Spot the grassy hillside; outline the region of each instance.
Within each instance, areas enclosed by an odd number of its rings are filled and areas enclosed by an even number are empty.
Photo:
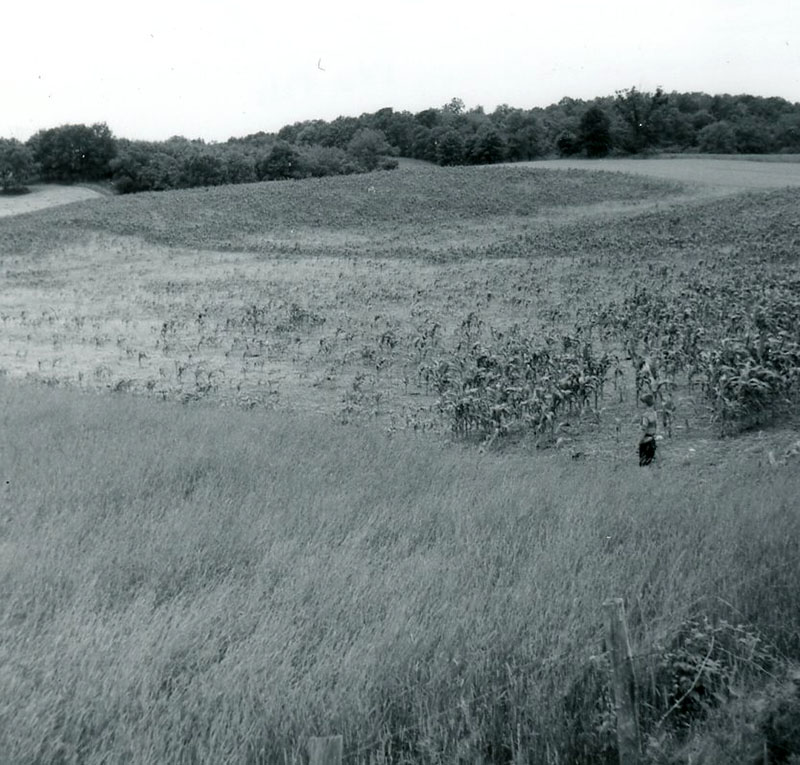
[[[767,747],[774,759],[799,750],[792,721],[797,704],[787,667],[800,659],[797,401],[800,385],[800,297],[795,193],[786,190],[712,198],[697,189],[618,174],[498,168],[411,168],[378,175],[164,193],[81,203],[1,221],[0,234],[0,480],[0,748],[9,763],[302,763],[308,736],[342,733],[347,763],[591,763],[616,761],[601,604],[608,596],[626,598],[649,762],[749,763]],[[640,391],[657,388],[661,435],[656,469],[636,465]]]
[[[349,763],[385,756],[391,761],[555,762],[556,751],[571,762],[594,762],[611,744],[591,658],[602,652],[602,599],[626,597],[635,652],[655,686],[641,688],[652,719],[665,713],[682,666],[698,667],[714,635],[717,691],[771,665],[780,654],[797,655],[800,625],[795,586],[800,576],[798,472],[779,468],[769,473],[736,459],[700,477],[691,466],[650,473],[629,464],[617,466],[442,448],[429,442],[337,427],[320,418],[245,413],[2,385],[0,453],[6,484],[2,514],[0,745],[7,763],[104,762],[300,762],[308,735],[344,733]],[[712,620],[683,659],[672,658],[689,618]],[[720,617],[742,629],[718,627]]]
[[[415,234],[430,233],[427,229],[457,229],[467,223],[485,225],[537,218],[543,212],[605,202],[655,200],[682,190],[681,184],[618,174],[611,182],[604,175],[578,170],[557,172],[515,167],[477,168],[441,168],[426,166],[364,175],[193,189],[176,192],[156,192],[79,203],[5,221],[0,234],[2,252],[30,252],[81,239],[88,232],[140,237],[153,244],[209,249],[244,250],[295,254],[295,244],[304,253],[313,245],[315,232],[333,232],[341,240],[357,234],[370,242],[392,240],[392,246],[381,255],[414,254]]]

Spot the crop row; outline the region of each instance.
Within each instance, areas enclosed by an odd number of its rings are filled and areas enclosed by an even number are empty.
[[[800,280],[795,272],[771,273],[767,268],[759,269],[730,262],[723,274],[712,280],[708,276],[692,278],[681,288],[674,292],[639,289],[620,302],[607,304],[592,317],[588,327],[609,342],[616,342],[632,360],[636,371],[637,393],[646,385],[658,393],[672,387],[677,380],[701,391],[721,431],[726,432],[765,422],[790,407],[800,396]]]

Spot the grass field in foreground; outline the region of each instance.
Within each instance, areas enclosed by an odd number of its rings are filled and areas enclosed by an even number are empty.
[[[766,656],[798,655],[800,626],[795,587],[800,578],[800,475],[733,462],[701,477],[690,467],[664,471],[475,452],[363,429],[338,427],[322,417],[232,411],[0,384],[0,470],[6,483],[0,518],[0,751],[7,763],[302,763],[308,736],[336,732],[345,737],[346,762],[597,762],[614,753],[591,658],[602,651],[602,600],[613,595],[627,598],[634,653],[642,657],[643,696],[655,717],[665,712],[680,665],[696,669],[709,643],[670,656],[685,619],[705,617],[747,626],[741,631],[716,632],[715,676],[737,683],[752,669],[769,669]]]

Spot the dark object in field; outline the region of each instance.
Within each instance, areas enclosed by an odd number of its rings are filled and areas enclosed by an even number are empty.
[[[646,436],[639,442],[639,466],[646,466],[650,464],[654,461],[656,453],[656,441],[654,437],[650,436]]]
[[[648,392],[641,396],[641,401],[647,408],[642,414],[640,422],[641,428],[641,438],[639,444],[639,462],[640,466],[645,466],[651,464],[655,458],[656,448],[656,435],[658,423],[658,418],[657,413],[654,407],[655,398],[652,392]]]

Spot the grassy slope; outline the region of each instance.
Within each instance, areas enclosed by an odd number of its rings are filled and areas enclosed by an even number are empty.
[[[722,464],[699,471],[687,464],[652,473],[618,462],[573,462],[558,455],[488,454],[365,429],[342,429],[311,415],[245,413],[6,386],[0,387],[0,464],[7,481],[0,520],[0,749],[11,763],[92,762],[300,762],[307,735],[343,732],[349,763],[383,751],[392,762],[489,761],[578,762],[578,742],[602,749],[602,725],[571,696],[601,645],[601,600],[611,594],[627,597],[635,651],[646,657],[691,614],[744,622],[787,655],[799,655],[797,472],[764,468],[728,449]],[[375,176],[373,193],[364,177],[98,201],[7,221],[0,230],[5,274],[46,267],[67,241],[77,254],[88,234],[133,234],[163,245],[244,248],[281,257],[302,254],[419,256],[431,253],[470,268],[488,255],[507,258],[546,254],[577,258],[585,273],[564,275],[574,294],[591,299],[600,261],[621,281],[634,284],[653,265],[730,255],[743,264],[769,254],[780,260],[794,248],[793,194],[777,192],[602,220],[541,221],[537,213],[569,200],[600,204],[609,196],[609,181],[578,173],[536,189],[523,183],[527,206],[509,210],[507,191],[521,175],[477,175],[448,171]],[[675,188],[620,176],[610,193],[620,200],[674,193]],[[455,230],[468,244],[448,248],[440,243]],[[456,180],[461,193],[451,210],[445,206]]]
[[[458,751],[504,763],[515,751],[521,761],[548,762],[545,752],[568,748],[570,711],[564,695],[601,647],[601,600],[611,595],[628,598],[635,652],[647,653],[685,617],[698,612],[751,624],[788,653],[799,650],[795,584],[800,576],[800,529],[795,504],[800,488],[797,472],[722,469],[701,479],[689,468],[653,473],[618,467],[447,450],[419,440],[390,440],[372,431],[341,429],[319,419],[247,414],[3,385],[0,455],[6,480],[2,522],[0,746],[9,763],[98,762],[299,762],[307,735],[343,732],[348,752],[367,744],[357,763],[379,750],[425,762],[452,761]]]
[[[194,189],[175,192],[146,193],[60,207],[4,222],[0,235],[3,252],[30,252],[81,239],[87,232],[139,236],[152,243],[208,249],[240,249],[270,252],[293,252],[295,243],[313,245],[303,237],[312,232],[335,232],[341,237],[353,234],[399,240],[390,254],[414,254],[414,243],[401,240],[431,227],[453,229],[470,222],[503,222],[531,218],[555,208],[621,201],[657,200],[682,190],[681,184],[619,175],[611,185],[605,176],[582,170],[556,172],[513,167],[448,169],[428,166],[365,175]]]

